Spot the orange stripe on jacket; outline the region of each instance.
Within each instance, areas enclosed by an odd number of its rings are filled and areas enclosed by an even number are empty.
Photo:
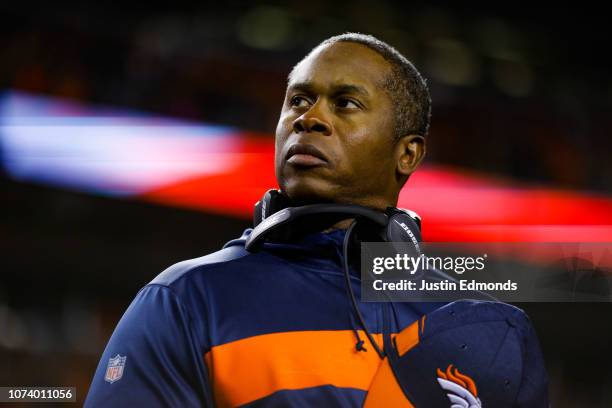
[[[374,378],[365,400],[363,408],[377,408],[381,407],[388,408],[415,408],[406,397],[396,379],[389,362],[388,358],[385,358],[382,363]]]
[[[398,334],[394,338],[395,343],[399,356],[403,355],[419,343],[419,326],[418,321],[412,324],[408,327],[403,330]]]
[[[275,333],[250,337],[214,347],[205,355],[216,403],[218,407],[236,406],[262,398],[280,390],[292,390],[327,385],[359,389],[367,391],[381,362],[373,347],[366,341],[367,352],[358,352],[355,347],[356,339],[352,330],[339,330],[337,331],[303,331]],[[382,334],[373,334],[377,343],[382,347]],[[361,338],[366,339],[365,333],[359,331]]]
[[[363,407],[368,408],[384,407],[387,408],[415,408],[405,395],[400,386],[390,365],[388,357],[385,357],[373,380],[365,401]],[[415,322],[397,334],[391,336],[400,357],[417,345],[420,341],[419,334],[419,326],[421,327],[420,332],[422,334],[424,328],[425,316],[419,321]]]

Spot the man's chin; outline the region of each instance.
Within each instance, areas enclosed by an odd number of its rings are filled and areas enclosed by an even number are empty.
[[[304,205],[327,202],[334,202],[335,200],[334,189],[329,182],[317,178],[305,177],[295,177],[280,183],[281,189],[290,199],[294,205]]]

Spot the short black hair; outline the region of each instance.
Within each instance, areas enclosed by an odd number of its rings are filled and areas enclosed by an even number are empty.
[[[393,47],[373,36],[360,33],[349,32],[328,38],[315,47],[308,55],[321,47],[341,42],[349,42],[361,44],[375,51],[391,64],[391,74],[385,78],[383,86],[393,102],[395,107],[395,140],[410,134],[418,134],[424,137],[428,134],[431,112],[431,100],[429,91],[426,81],[411,62]]]

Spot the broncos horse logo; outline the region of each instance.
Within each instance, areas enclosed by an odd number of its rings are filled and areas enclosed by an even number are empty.
[[[475,382],[470,377],[459,372],[451,363],[444,372],[438,368],[437,371],[438,378],[437,380],[441,387],[441,388],[445,390],[449,399],[452,404],[450,408],[482,408],[481,402],[478,398],[478,394]]]

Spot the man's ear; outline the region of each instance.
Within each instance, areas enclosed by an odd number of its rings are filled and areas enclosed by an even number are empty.
[[[400,177],[408,177],[417,167],[425,156],[426,150],[426,145],[425,138],[420,135],[412,134],[414,135],[407,135],[398,140],[395,147],[396,167],[397,172]]]

